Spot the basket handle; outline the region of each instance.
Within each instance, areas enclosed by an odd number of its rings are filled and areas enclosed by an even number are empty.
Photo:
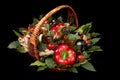
[[[39,33],[40,29],[44,23],[45,19],[46,21],[47,19],[58,11],[64,8],[66,8],[68,12],[68,16],[67,20],[69,20],[70,17],[74,17],[76,23],[75,23],[78,28],[78,19],[76,14],[72,7],[71,7],[68,5],[59,5],[61,6],[57,6],[57,7],[53,9],[44,16],[38,23],[39,24],[34,25],[36,26],[29,40],[28,45],[28,51],[29,55],[33,57],[35,59],[39,60],[39,50],[38,52],[36,41],[37,41],[37,37]]]

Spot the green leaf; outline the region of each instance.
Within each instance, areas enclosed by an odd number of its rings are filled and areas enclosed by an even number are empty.
[[[68,68],[68,71],[75,73],[78,73],[77,69],[74,67],[70,67],[72,68]]]
[[[74,17],[70,17],[69,20],[69,22],[74,23]]]
[[[58,29],[57,31],[61,34],[62,34],[62,31],[65,26],[63,26],[63,27]]]
[[[56,24],[63,22],[63,20],[62,16],[59,16],[56,21]]]
[[[81,65],[86,63],[87,62],[89,61],[86,59],[81,62],[80,63]]]
[[[62,16],[59,16],[57,20],[61,21],[61,23],[63,19]]]
[[[49,68],[54,68],[56,65],[52,57],[49,57],[45,59],[45,62]]]
[[[50,25],[48,24],[44,24],[43,27],[45,27],[48,31],[50,29]]]
[[[19,47],[18,46],[17,51],[21,53],[26,53],[27,52],[23,46]]]
[[[14,32],[16,36],[21,37],[22,35],[18,32],[14,30],[12,31]]]
[[[90,39],[90,43],[93,45],[97,43],[101,38],[92,38],[94,39]]]
[[[43,17],[43,14],[42,13],[39,17],[40,21]]]
[[[39,66],[37,70],[38,71],[42,71],[46,69],[48,67],[44,66]]]
[[[39,20],[37,18],[33,17],[33,23],[34,25],[38,23]]]
[[[74,41],[81,38],[79,37],[81,36],[74,34],[68,34],[68,39],[70,40],[74,40]]]
[[[78,67],[86,63],[87,62],[89,61],[86,59],[81,62],[75,63],[74,62],[73,67]]]
[[[96,46],[92,46],[86,51],[88,52],[101,51],[103,51],[100,46],[98,46],[94,45]]]
[[[75,30],[77,28],[74,26],[68,26],[68,30],[71,32]]]
[[[19,47],[20,45],[18,41],[14,41],[10,43],[7,48],[11,49],[15,49]]]
[[[87,70],[92,71],[96,72],[94,71],[96,71],[94,67],[90,62],[87,62],[84,64],[80,66]]]
[[[75,46],[71,46],[75,51],[76,49],[76,51],[81,49],[82,47],[83,46],[73,45]]]
[[[23,34],[27,34],[28,32],[27,28],[23,29],[25,28],[19,28],[19,32],[21,32]]]
[[[53,18],[52,16],[48,18],[49,23],[50,22],[54,19]]]
[[[85,24],[79,27],[75,32],[78,32],[86,34],[87,33],[90,31],[92,25],[91,21],[90,23]]]
[[[49,36],[53,36],[54,34],[55,33],[51,30],[46,34]]]
[[[37,60],[36,61],[30,64],[30,66],[46,66],[46,64]]]
[[[89,54],[85,51],[82,52],[83,57],[87,59],[88,58],[90,57],[90,54]]]
[[[102,34],[100,34],[100,33],[92,32],[91,35],[92,37],[96,37]]]
[[[77,67],[78,67],[82,64],[80,63],[76,63],[72,66]]]
[[[46,44],[45,44],[41,42],[42,43],[38,43],[38,50],[40,51],[44,51],[46,48]]]

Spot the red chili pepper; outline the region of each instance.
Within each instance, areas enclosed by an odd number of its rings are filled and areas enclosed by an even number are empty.
[[[56,63],[56,64],[61,65],[70,65],[74,64],[74,63],[76,59],[76,55],[75,51],[66,44],[65,45],[64,43],[59,45],[55,48],[54,53],[54,59]]]

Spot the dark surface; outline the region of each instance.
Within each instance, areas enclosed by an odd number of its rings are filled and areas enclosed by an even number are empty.
[[[3,80],[7,79],[24,80],[71,80],[99,80],[112,77],[116,70],[114,69],[112,69],[113,64],[115,61],[114,57],[116,57],[117,53],[115,56],[111,56],[116,52],[113,50],[115,48],[113,37],[111,40],[111,36],[113,36],[112,32],[114,31],[112,26],[113,26],[111,19],[116,16],[114,16],[110,13],[112,12],[111,9],[113,7],[110,7],[111,4],[103,1],[83,0],[57,0],[33,0],[26,2],[19,0],[13,1],[12,0],[6,2],[7,1],[2,2],[4,5],[4,6],[1,6],[2,10],[1,13],[2,13],[1,17],[2,21],[1,32],[0,37],[1,35],[0,47],[2,51],[0,53],[0,60],[1,58],[0,64],[1,68],[0,69],[1,75],[2,73]],[[79,70],[79,74],[69,73],[66,72],[60,73],[53,72],[49,71],[35,72],[35,69],[28,67],[32,59],[28,54],[20,54],[11,50],[7,49],[7,45],[12,41],[17,39],[12,31],[14,29],[21,27],[28,26],[29,23],[33,23],[32,22],[33,17],[37,17],[41,14],[45,14],[57,6],[61,5],[62,4],[67,4],[71,6],[75,10],[79,20],[79,25],[81,25],[88,22],[93,22],[93,26],[96,31],[101,33],[102,34],[100,42],[100,46],[102,47],[104,51],[103,52],[99,52],[93,55],[92,58],[92,63],[95,67],[97,71],[98,72],[91,72],[80,68]],[[7,6],[6,8],[5,6],[6,4]],[[116,28],[115,24],[114,27],[115,28]]]

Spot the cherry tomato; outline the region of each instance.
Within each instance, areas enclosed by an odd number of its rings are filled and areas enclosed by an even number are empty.
[[[50,44],[47,44],[47,48],[50,50],[51,50],[56,46],[52,43],[48,43]]]
[[[82,62],[81,61],[83,60],[83,56],[84,55],[80,54],[78,56],[78,61]]]

